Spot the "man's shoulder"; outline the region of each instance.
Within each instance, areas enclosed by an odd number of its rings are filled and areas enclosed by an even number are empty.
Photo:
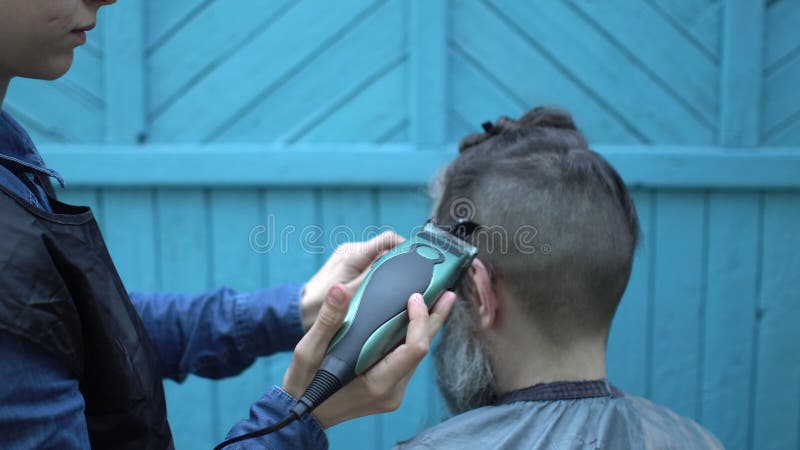
[[[645,398],[632,395],[625,393],[624,398],[627,412],[636,414],[628,419],[638,421],[637,426],[644,430],[650,435],[659,436],[666,442],[673,440],[684,443],[683,447],[676,446],[671,448],[697,448],[720,449],[724,448],[717,438],[709,431],[692,419],[681,415],[666,407],[653,402]],[[688,444],[693,444],[693,447]]]
[[[721,445],[712,434],[690,419],[683,417],[664,407],[645,399],[620,392],[613,397],[602,397],[574,400],[540,401],[523,401],[503,405],[482,407],[451,418],[398,445],[400,449],[425,448],[483,448],[487,449],[514,448],[582,449],[589,448],[617,448],[666,449],[675,448],[722,449]]]
[[[491,443],[495,442],[500,430],[504,429],[504,425],[511,423],[513,415],[508,415],[509,411],[518,409],[518,404],[511,405],[489,406],[479,408],[451,417],[436,425],[423,431],[412,438],[397,445],[397,449],[416,449],[423,448],[427,449],[454,448],[492,448]]]

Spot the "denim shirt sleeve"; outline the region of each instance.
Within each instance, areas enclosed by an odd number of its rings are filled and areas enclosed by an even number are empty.
[[[327,436],[321,426],[311,414],[307,414],[280,430],[267,435],[238,442],[226,448],[231,450],[292,449],[302,450],[307,449],[324,450],[328,448]],[[278,422],[288,415],[295,401],[293,397],[278,387],[274,387],[251,406],[250,417],[237,423],[229,432],[226,439],[238,436],[267,427]]]
[[[9,450],[43,448],[90,449],[87,426],[84,411],[85,404],[77,381],[70,373],[69,369],[44,349],[25,338],[0,331],[0,377],[3,381],[0,385],[0,435],[3,449]]]
[[[163,293],[149,294],[130,292],[131,301],[138,312],[160,359],[163,377],[181,381],[191,374],[216,379],[236,375],[252,364],[256,357],[268,355],[276,352],[292,350],[303,334],[299,303],[303,284],[289,283],[273,289],[264,289],[249,293],[239,293],[227,287],[199,295],[173,294]]]

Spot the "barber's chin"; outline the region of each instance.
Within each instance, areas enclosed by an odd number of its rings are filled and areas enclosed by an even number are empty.
[[[32,68],[28,73],[22,74],[22,77],[46,80],[54,80],[63,76],[70,68],[73,62],[73,52],[71,50],[61,54],[42,59],[39,64]]]

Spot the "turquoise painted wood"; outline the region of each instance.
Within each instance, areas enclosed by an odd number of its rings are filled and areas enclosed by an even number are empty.
[[[651,376],[652,371],[653,319],[653,296],[651,280],[653,276],[654,251],[652,247],[654,242],[654,224],[653,219],[656,202],[652,190],[637,190],[632,193],[639,218],[642,232],[634,261],[631,278],[614,320],[613,327],[614,338],[609,341],[607,364],[610,378],[630,392],[636,395],[647,396],[652,395]]]
[[[405,234],[428,217],[431,205],[424,186],[456,153],[456,142],[486,120],[521,114],[535,104],[559,104],[570,109],[596,149],[612,162],[631,186],[643,229],[631,279],[608,340],[610,379],[628,392],[649,397],[701,422],[733,450],[800,449],[800,297],[795,293],[800,280],[800,90],[800,3],[792,0],[692,0],[523,2],[516,0],[384,0],[168,1],[145,0],[105,7],[87,45],[77,50],[72,72],[53,83],[14,79],[4,107],[28,128],[50,164],[68,179],[63,200],[92,207],[128,289],[199,292],[225,285],[244,291],[309,279],[337,244],[389,226]],[[214,382],[190,376],[183,384],[165,382],[177,449],[209,448],[246,414],[251,403],[272,385],[281,383],[290,352],[260,359],[239,377]],[[328,432],[332,449],[386,448],[438,422],[446,415],[431,360],[426,358],[411,381],[400,410],[335,426]]]

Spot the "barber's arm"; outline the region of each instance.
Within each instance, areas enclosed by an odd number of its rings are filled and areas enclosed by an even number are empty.
[[[251,365],[257,357],[292,349],[314,321],[328,289],[336,283],[342,283],[351,295],[362,281],[371,263],[384,252],[402,242],[403,238],[393,232],[385,232],[368,241],[344,244],[337,249],[321,269],[305,285],[292,283],[248,293],[239,293],[227,287],[200,295],[159,293],[151,294],[132,292],[130,297],[142,320],[161,362],[163,377],[181,381],[189,374],[215,379],[236,375]]]
[[[181,381],[189,374],[216,379],[236,375],[251,365],[256,357],[282,351],[289,351],[303,335],[299,302],[303,286],[299,284],[286,284],[277,288],[259,290],[251,293],[239,293],[229,288],[223,288],[197,296],[181,294],[160,293],[154,294],[130,293],[131,300],[142,320],[159,357],[163,377]]]

